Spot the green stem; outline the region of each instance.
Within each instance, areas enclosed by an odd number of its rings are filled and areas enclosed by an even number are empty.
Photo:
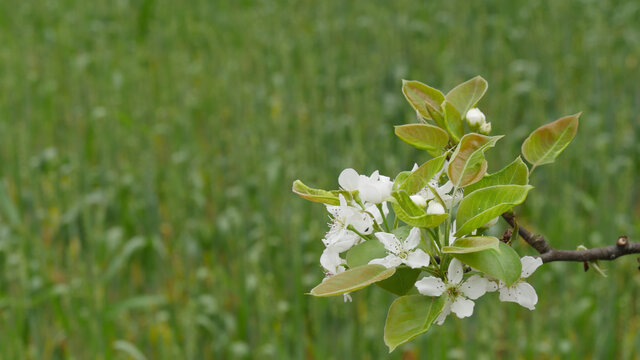
[[[386,230],[386,232],[390,232],[390,229],[388,225],[387,220],[384,214],[382,204],[376,204],[377,207],[383,220],[383,223]]]
[[[355,228],[353,225],[349,225],[348,224],[347,229],[355,233],[363,239],[365,240],[369,240],[370,238],[371,237],[366,237],[368,236],[361,233],[357,230]]]

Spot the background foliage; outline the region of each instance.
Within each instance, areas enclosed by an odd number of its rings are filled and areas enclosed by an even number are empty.
[[[533,128],[564,115],[584,111],[576,139],[553,166],[539,168],[531,182],[536,187],[520,213],[559,248],[609,245],[622,233],[636,240],[640,211],[637,179],[640,175],[638,135],[640,106],[640,4],[636,1],[321,1],[142,1],[12,0],[0,2],[0,353],[0,359],[174,358],[256,358],[379,359],[387,353],[381,334],[391,297],[375,288],[355,293],[353,304],[343,304],[341,298],[318,299],[303,295],[324,276],[318,264],[327,217],[323,207],[303,201],[289,191],[295,177],[317,188],[335,188],[339,172],[346,167],[392,175],[429,158],[393,136],[392,126],[415,120],[401,93],[401,79],[416,79],[445,90],[479,73],[489,81],[489,91],[480,105],[497,134],[510,133],[487,156],[493,173],[518,155],[520,143]],[[541,296],[536,311],[481,299],[472,320],[452,320],[391,355],[391,359],[436,356],[443,358],[635,358],[640,351],[640,278],[634,256],[607,265],[609,279],[582,272],[582,264],[547,264],[531,280]],[[530,252],[521,241],[515,245],[521,253]]]

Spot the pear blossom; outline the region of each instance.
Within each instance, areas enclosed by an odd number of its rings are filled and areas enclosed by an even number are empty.
[[[354,207],[348,205],[344,197],[341,193],[339,196],[340,204],[335,206],[329,205],[326,206],[328,211],[332,216],[332,221],[330,229],[323,240],[323,242],[327,248],[331,247],[333,251],[340,253],[349,249],[361,241],[360,236],[356,233],[348,229],[349,226],[353,226],[353,228],[362,234],[372,234],[374,219],[368,213]]]
[[[382,232],[375,233],[375,235],[384,246],[388,253],[387,257],[370,260],[369,264],[379,264],[389,268],[398,266],[404,264],[412,268],[417,268],[429,266],[430,260],[429,255],[421,249],[416,249],[420,241],[420,232],[419,228],[412,228],[407,238],[403,241],[397,238],[394,234]]]
[[[504,302],[515,302],[531,310],[534,310],[537,303],[538,299],[535,289],[528,283],[523,280],[528,278],[537,268],[543,264],[542,259],[529,256],[526,256],[521,258],[522,268],[520,279],[512,285],[507,287],[503,282],[500,282],[499,287],[499,299]]]
[[[342,171],[338,180],[341,187],[348,191],[358,191],[360,198],[363,202],[367,202],[375,204],[379,204],[381,203],[391,196],[393,182],[391,181],[389,177],[380,175],[377,169],[368,177],[365,175],[359,175],[354,169],[348,168]]]
[[[498,289],[495,283],[480,275],[472,275],[463,282],[463,264],[457,259],[453,259],[450,263],[448,269],[446,282],[439,278],[431,276],[422,278],[415,283],[419,293],[428,296],[440,296],[444,294],[447,298],[442,311],[434,322],[441,326],[449,313],[454,312],[458,318],[468,317],[472,315],[474,307],[474,300],[480,297],[489,291],[494,291]]]
[[[470,127],[478,127],[485,123],[486,120],[486,116],[477,108],[472,108],[467,112],[465,117]]]

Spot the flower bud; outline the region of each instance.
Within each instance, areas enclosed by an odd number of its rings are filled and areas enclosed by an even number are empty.
[[[435,201],[431,201],[428,206],[426,212],[429,215],[441,215],[445,213],[445,209],[444,208],[439,202]]]
[[[410,198],[416,205],[422,208],[423,208],[427,205],[426,200],[425,198],[420,195],[414,195],[410,196]]]
[[[490,122],[486,122],[482,124],[481,123],[479,131],[481,134],[488,135],[491,131],[492,127]]]
[[[476,127],[480,126],[485,123],[486,118],[484,114],[477,108],[471,108],[466,114],[466,119],[469,126],[473,128]]]

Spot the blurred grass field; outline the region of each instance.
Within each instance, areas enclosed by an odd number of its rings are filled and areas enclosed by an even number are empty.
[[[496,134],[509,133],[488,155],[491,172],[500,169],[518,155],[521,142],[537,125],[583,110],[578,137],[553,166],[539,167],[531,181],[536,187],[519,211],[523,220],[560,248],[607,246],[623,233],[638,241],[640,154],[640,3],[636,1],[321,1],[153,1],[8,0],[0,2],[0,359],[379,359],[388,357],[381,335],[391,296],[374,287],[354,294],[354,303],[344,304],[342,298],[316,299],[304,294],[324,277],[318,262],[327,220],[323,207],[295,197],[289,189],[297,177],[314,187],[336,188],[338,173],[347,167],[391,176],[429,158],[396,139],[391,126],[415,120],[400,91],[401,79],[416,79],[445,90],[473,76],[482,74],[491,86],[481,105]],[[609,278],[582,271],[582,264],[548,263],[530,279],[541,298],[535,311],[499,302],[494,294],[479,301],[472,319],[451,319],[393,353],[388,358],[462,358],[640,359],[640,279],[635,256],[605,264]],[[522,255],[533,251],[520,242],[514,246]]]

